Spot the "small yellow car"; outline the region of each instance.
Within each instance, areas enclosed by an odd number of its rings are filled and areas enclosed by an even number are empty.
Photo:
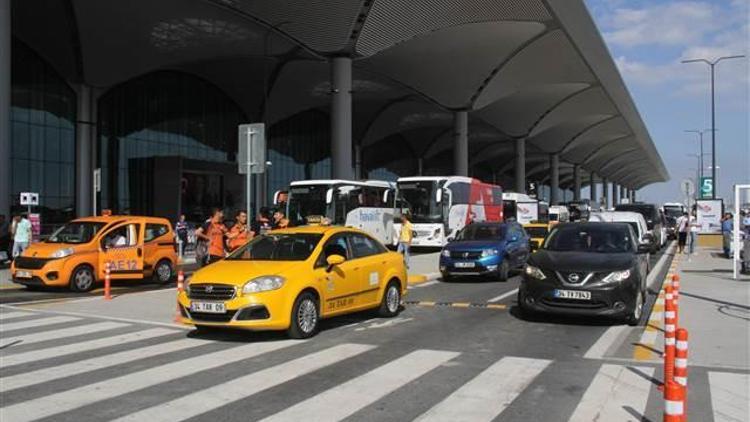
[[[527,233],[531,239],[530,244],[532,252],[540,248],[550,230],[551,225],[548,223],[531,223],[523,225],[524,229]]]
[[[397,315],[407,288],[407,273],[402,255],[391,251],[364,232],[351,228],[323,226],[306,226],[273,231],[255,238],[224,259],[195,272],[183,292],[177,293],[182,323],[195,325],[199,330],[223,327],[257,330],[285,330],[291,338],[309,338],[317,333],[320,319],[370,309],[378,309],[380,316],[389,317]]]

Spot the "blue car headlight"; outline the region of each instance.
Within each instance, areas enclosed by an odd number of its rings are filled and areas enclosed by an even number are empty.
[[[450,258],[450,251],[446,249],[445,249],[441,251],[441,256],[446,258]]]
[[[491,256],[495,256],[499,254],[499,251],[496,249],[484,249],[481,254],[481,258],[489,257]]]

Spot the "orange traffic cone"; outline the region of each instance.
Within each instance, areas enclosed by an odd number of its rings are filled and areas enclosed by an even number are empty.
[[[110,263],[106,263],[105,268],[105,272],[104,295],[104,299],[107,300],[111,300],[111,274]]]
[[[663,422],[682,422],[684,415],[684,403],[683,390],[681,386],[673,381],[669,381],[665,383],[665,388],[664,390],[665,394],[664,409]]]
[[[664,377],[663,381],[665,386],[668,382],[673,381],[675,352],[675,347],[676,313],[673,302],[672,287],[668,284],[666,287],[665,301],[664,326]]]
[[[178,323],[182,321],[181,306],[179,302],[179,295],[183,292],[184,288],[184,274],[181,268],[178,270],[177,283],[177,295],[176,310],[174,318],[174,322]]]

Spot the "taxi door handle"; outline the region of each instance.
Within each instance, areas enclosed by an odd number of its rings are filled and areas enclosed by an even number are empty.
[[[137,248],[137,256],[140,257],[142,256],[142,250],[141,248]]]

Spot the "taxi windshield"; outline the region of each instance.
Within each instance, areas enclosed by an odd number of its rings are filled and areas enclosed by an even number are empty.
[[[533,238],[545,238],[548,232],[548,228],[545,226],[526,226],[528,227],[524,227],[528,235]]]
[[[304,261],[310,256],[322,237],[322,234],[296,233],[298,234],[269,234],[259,236],[227,257],[226,260],[271,261]]]
[[[46,241],[48,243],[61,243],[80,244],[90,242],[93,238],[105,225],[105,223],[97,222],[71,222],[57,229]]]

